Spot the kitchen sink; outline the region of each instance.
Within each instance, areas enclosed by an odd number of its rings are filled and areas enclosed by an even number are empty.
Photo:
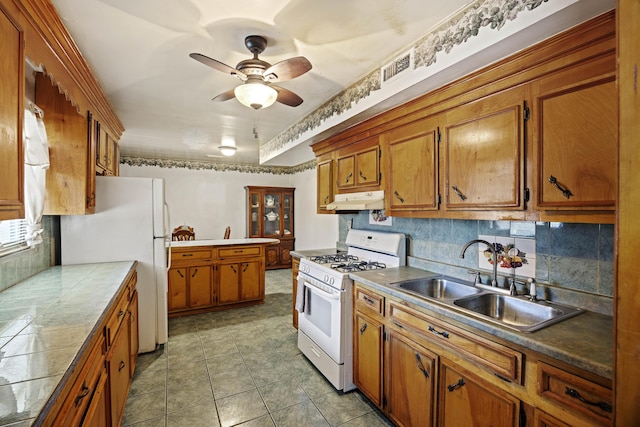
[[[461,308],[464,312],[500,325],[524,332],[531,332],[580,314],[584,310],[546,301],[531,301],[521,297],[490,293],[483,293],[478,295],[457,299],[452,303],[457,307]]]
[[[465,297],[471,295],[479,294],[482,290],[466,284],[452,280],[448,278],[439,277],[435,278],[414,279],[400,282],[393,283],[390,285],[420,296],[435,299],[441,299],[451,300]]]

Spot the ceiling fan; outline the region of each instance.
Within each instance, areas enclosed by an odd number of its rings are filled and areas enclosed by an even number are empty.
[[[276,101],[294,107],[299,105],[304,101],[298,95],[289,90],[272,84],[273,83],[293,79],[309,71],[312,67],[311,63],[305,58],[301,56],[284,60],[272,65],[258,58],[259,54],[263,52],[267,46],[267,41],[264,37],[257,35],[250,35],[245,38],[245,46],[253,54],[253,58],[241,61],[234,68],[219,61],[198,53],[190,53],[190,57],[221,72],[237,77],[245,83],[218,95],[211,100],[220,102],[235,98],[243,104],[251,108],[258,109],[265,108],[271,105]]]

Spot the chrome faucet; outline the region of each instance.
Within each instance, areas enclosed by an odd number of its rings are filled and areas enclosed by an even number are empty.
[[[478,239],[474,239],[465,244],[460,253],[460,258],[464,258],[464,255],[469,246],[475,243],[482,243],[486,245],[488,249],[492,252],[493,258],[493,278],[491,284],[492,287],[497,287],[497,265],[498,261],[497,259],[498,255],[495,249],[494,245],[484,240]]]

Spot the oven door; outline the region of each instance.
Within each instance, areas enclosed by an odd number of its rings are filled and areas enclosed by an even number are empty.
[[[304,285],[304,310],[299,314],[298,323],[298,328],[313,341],[338,364],[344,363],[344,352],[342,348],[341,325],[343,321],[344,312],[342,308],[345,297],[345,292],[320,283],[304,275],[299,275],[299,285]]]

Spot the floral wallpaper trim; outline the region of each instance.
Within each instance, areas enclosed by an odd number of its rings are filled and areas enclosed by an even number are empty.
[[[461,45],[473,37],[478,35],[480,28],[487,26],[495,30],[500,30],[508,20],[514,20],[521,11],[534,9],[549,0],[479,0],[421,39],[413,47],[415,51],[415,68],[422,67],[428,67],[436,62],[436,54],[441,51],[448,53],[457,45]],[[339,115],[352,108],[353,104],[367,97],[373,92],[381,89],[380,68],[335,96],[316,110],[277,136],[260,147],[260,158],[264,158],[283,149],[290,143],[298,139],[303,133],[318,127],[326,120],[335,115]]]
[[[209,170],[221,172],[261,173],[279,175],[294,174],[306,171],[307,170],[316,168],[316,159],[291,167],[253,165],[249,164],[240,164],[213,162],[185,160],[153,159],[123,156],[120,160],[120,164],[125,164],[131,166],[153,166],[163,168],[181,168],[193,170]]]

